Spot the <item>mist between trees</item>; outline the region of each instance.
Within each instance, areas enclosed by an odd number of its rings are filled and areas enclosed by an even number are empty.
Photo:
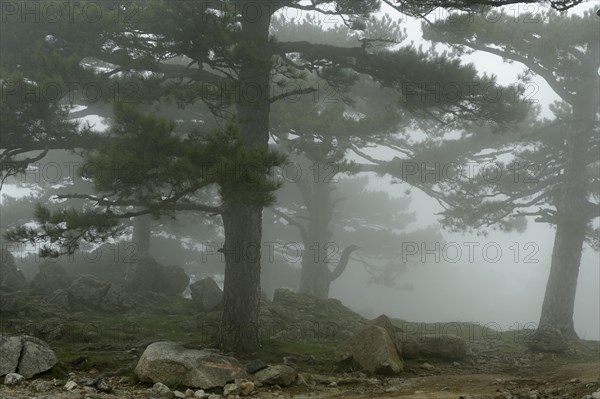
[[[462,180],[472,182],[479,178],[486,183],[496,183],[507,177],[514,183],[532,184],[538,182],[546,166],[542,164],[528,161],[504,163],[499,162],[467,160],[463,162],[431,162],[403,161],[396,172],[399,179],[430,184],[440,182],[458,182]],[[139,170],[126,163],[111,165],[109,169],[101,163],[75,161],[51,162],[32,162],[15,180],[21,184],[43,183],[50,184],[59,184],[65,181],[88,180],[87,176],[111,176],[124,182],[135,181],[139,178]],[[287,161],[282,164],[271,167],[268,173],[270,181],[275,184],[298,183],[305,177],[314,183],[336,184],[340,182],[340,175],[347,167],[335,162],[321,162],[315,161],[309,164],[291,161]],[[255,183],[263,178],[264,166],[260,164],[239,163],[234,162],[216,167],[211,163],[199,163],[196,172],[200,178],[211,179],[226,179],[234,183]],[[11,170],[19,164],[11,161],[0,164],[1,170]]]

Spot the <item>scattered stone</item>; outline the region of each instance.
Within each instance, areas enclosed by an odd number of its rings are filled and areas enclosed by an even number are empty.
[[[207,395],[204,390],[201,389],[194,392],[194,398],[201,399],[205,399],[208,397],[208,393]]]
[[[327,387],[336,387],[338,386],[337,382],[333,381],[327,385],[329,386]]]
[[[112,392],[112,387],[105,379],[101,378],[95,384],[96,389],[101,392],[105,393],[109,393]]]
[[[466,344],[464,340],[458,337],[454,336],[423,335],[418,338],[419,348],[420,353],[426,357],[431,357],[457,361],[465,358],[468,352]]]
[[[241,380],[236,382],[240,388],[240,392],[241,396],[247,396],[251,394],[254,390],[255,388],[255,384],[251,381],[245,380]]]
[[[294,383],[297,377],[297,372],[292,368],[286,365],[281,364],[279,365],[271,366],[256,373],[255,376],[261,383],[269,385],[273,385],[288,386]]]
[[[154,399],[169,399],[173,398],[174,395],[172,391],[165,385],[162,383],[158,382],[153,385],[153,386],[150,391],[150,395],[149,396]]]
[[[188,397],[194,397],[195,392],[193,390],[189,389],[188,388],[185,392],[185,396]]]
[[[434,366],[433,365],[426,362],[422,364],[419,366],[423,369],[428,370],[432,370],[436,367]]]
[[[64,385],[64,389],[68,391],[71,391],[77,388],[78,386],[78,385],[75,381],[69,380],[71,381],[66,381],[68,382]]]
[[[174,397],[180,399],[185,399],[186,397],[186,395],[180,391],[176,390],[173,392]]]
[[[240,394],[240,390],[239,386],[235,383],[229,383],[231,384],[226,384],[224,387],[223,394],[226,398],[229,395],[238,395]]]
[[[31,382],[30,387],[36,392],[40,392],[45,393],[43,392],[48,392],[53,386],[52,382],[44,380],[35,380]]]
[[[400,372],[403,368],[396,346],[386,330],[381,326],[371,325],[352,337],[340,346],[336,351],[339,361],[343,362],[353,363],[359,366],[362,370],[378,374],[392,375]]]
[[[234,358],[220,355],[211,351],[188,349],[174,342],[164,341],[154,343],[148,346],[142,355],[135,369],[135,373],[141,381],[150,382],[170,381],[177,380],[183,385],[196,388],[209,389],[217,387],[223,387],[227,382],[240,378],[247,378],[247,374],[240,363]]]
[[[592,393],[591,397],[592,395],[592,399],[600,399],[600,390],[598,391],[597,391],[593,393]]]
[[[201,312],[209,312],[213,310],[222,302],[223,296],[223,292],[217,284],[212,278],[204,278],[206,279],[199,280],[190,285],[191,295],[196,308]]]
[[[7,385],[15,385],[19,383],[24,380],[24,378],[21,374],[15,373],[8,373],[5,377],[4,384]]]

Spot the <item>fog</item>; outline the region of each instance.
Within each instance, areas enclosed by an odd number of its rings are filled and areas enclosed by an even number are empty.
[[[96,52],[82,46],[83,57],[77,65],[94,79],[138,84],[146,97],[130,103],[109,99],[100,105],[71,99],[71,115],[63,116],[53,108],[29,116],[27,100],[3,111],[14,116],[1,146],[13,145],[17,156],[2,154],[3,171],[1,189],[2,247],[15,255],[29,283],[10,288],[10,295],[28,287],[43,260],[25,256],[41,249],[67,263],[67,253],[86,253],[108,242],[117,246],[134,243],[138,257],[133,266],[120,259],[85,263],[84,268],[117,267],[108,280],[125,284],[128,293],[136,292],[135,275],[150,258],[149,270],[170,270],[185,282],[170,296],[192,298],[192,284],[209,276],[223,292],[222,306],[237,306],[235,312],[222,312],[223,330],[258,321],[259,283],[270,301],[276,288],[286,287],[325,300],[332,297],[369,320],[382,315],[412,322],[478,323],[501,333],[537,328],[548,283],[558,281],[549,274],[556,237],[561,251],[576,258],[571,240],[585,240],[576,286],[574,327],[579,339],[600,340],[600,253],[590,243],[598,244],[598,158],[592,151],[598,148],[597,76],[583,74],[597,66],[591,46],[556,41],[556,57],[541,54],[553,37],[543,38],[531,27],[520,29],[533,43],[530,57],[519,53],[524,42],[491,29],[462,37],[436,17],[423,33],[420,20],[403,16],[399,27],[378,19],[354,21],[364,29],[346,29],[338,16],[323,24],[299,23],[309,13],[298,11],[294,20],[283,9],[272,19],[271,38],[260,46],[246,43],[242,31],[233,34],[190,32],[204,40],[225,40],[213,46],[181,36],[179,29],[159,46],[153,40],[172,24],[148,24],[144,30],[117,35]],[[536,165],[542,178],[534,184],[503,178],[492,184],[485,179],[427,182],[401,175],[403,163],[446,165],[474,160],[478,176],[487,164],[502,163],[503,174],[514,157],[516,163]],[[472,82],[506,88],[521,83],[520,100],[483,101],[481,93],[461,95],[461,101],[410,99],[410,85],[433,81],[452,84],[466,76]],[[43,148],[35,136],[28,152],[15,137],[45,122],[69,133]],[[235,91],[265,84],[278,88],[303,87],[291,93],[264,95],[248,100]],[[81,167],[77,173],[61,168],[59,179],[30,178],[50,165]],[[342,101],[310,101],[322,88],[333,89]],[[94,135],[95,143],[70,144],[86,125]],[[584,17],[591,6],[584,3],[555,18]],[[20,84],[38,86],[48,77],[27,76],[26,70]],[[292,263],[284,256],[290,243],[304,255]],[[456,49],[483,47],[488,46],[452,62]],[[554,260],[567,278],[570,262],[557,253]],[[500,51],[539,65],[533,67],[492,53]],[[203,92],[210,83],[222,91],[216,99]],[[285,173],[290,164],[304,173],[296,180]],[[585,54],[586,62],[575,62],[566,48]],[[155,277],[148,291],[160,292],[163,277]],[[385,4],[375,17],[396,12]],[[61,31],[43,37],[50,47]],[[587,41],[587,31],[566,39]],[[246,252],[261,259],[261,273]],[[36,208],[38,222],[32,220],[36,200],[48,208]],[[265,244],[275,244],[275,253],[265,254]],[[551,293],[569,296],[571,286]],[[365,36],[377,34],[378,49]],[[63,117],[79,124],[64,128]],[[35,154],[46,155],[23,167]],[[505,200],[490,205],[489,198]]]

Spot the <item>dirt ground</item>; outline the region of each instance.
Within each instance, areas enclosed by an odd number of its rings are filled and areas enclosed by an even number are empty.
[[[375,398],[388,399],[397,398],[428,399],[461,398],[465,399],[488,398],[514,399],[519,398],[570,398],[581,399],[598,391],[600,396],[600,361],[598,362],[576,363],[541,369],[515,369],[511,372],[501,373],[477,372],[467,372],[459,367],[450,371],[443,368],[437,368],[415,375],[411,372],[392,378],[350,378],[346,375],[333,375],[314,377],[321,382],[314,384],[299,384],[288,388],[272,387],[260,387],[250,397],[261,399],[331,399],[335,398],[362,399]],[[70,392],[65,391],[61,380],[55,387],[50,379],[42,393],[34,380],[14,387],[0,386],[0,399],[76,399],[145,399],[150,397],[149,385],[133,384],[125,377],[112,377],[108,379],[113,388],[112,394],[104,394],[78,388]],[[78,378],[85,378],[84,374],[77,374]],[[331,384],[325,381],[338,381]],[[308,380],[311,375],[304,375]]]

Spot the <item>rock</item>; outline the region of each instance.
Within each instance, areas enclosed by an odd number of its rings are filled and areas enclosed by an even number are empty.
[[[248,373],[253,374],[268,367],[268,363],[267,365],[263,360],[259,359],[254,359],[244,364],[246,369]]]
[[[229,395],[234,395],[247,396],[251,394],[254,390],[254,383],[250,381],[246,380],[236,380],[234,383],[226,384],[223,392],[223,396],[227,397]]]
[[[24,380],[24,378],[21,374],[15,373],[8,373],[5,377],[4,384],[7,385],[15,385],[19,383]]]
[[[591,399],[600,399],[600,391],[595,391],[597,392],[592,393],[591,397],[593,398]]]
[[[158,290],[155,289],[156,292],[160,292],[169,295],[177,295],[183,292],[189,284],[190,278],[185,272],[183,268],[175,265],[173,266],[164,267],[162,271],[161,283]]]
[[[419,347],[419,352],[426,357],[431,357],[454,361],[463,359],[468,355],[467,346],[464,340],[458,337],[452,336],[422,335],[417,340]]]
[[[31,285],[34,293],[44,295],[51,294],[56,290],[69,287],[72,283],[72,278],[68,275],[64,269],[59,263],[46,261],[39,266],[39,271],[32,280]]]
[[[100,310],[111,313],[120,311],[134,307],[130,294],[126,292],[122,285],[101,280],[91,275],[84,275],[77,278],[67,290],[66,299],[69,303],[69,307],[81,310]],[[62,295],[62,290],[59,290],[54,293],[53,301],[60,302],[65,300],[64,298],[57,298],[57,295]]]
[[[235,383],[230,383],[225,385],[223,390],[223,394],[226,398],[229,395],[239,395],[240,393],[240,387]]]
[[[401,354],[403,359],[418,359],[419,355],[419,343],[415,337],[403,334],[401,341]]]
[[[197,309],[202,312],[209,312],[216,308],[222,301],[223,297],[223,292],[214,280],[210,278],[204,278],[206,279],[199,280],[190,285],[191,295],[196,308]]]
[[[240,395],[243,396],[247,396],[251,394],[254,390],[255,389],[255,385],[252,381],[244,380],[239,380],[241,381],[236,381],[236,382],[240,388]]]
[[[4,336],[0,335],[0,376],[16,372],[18,367],[18,363],[21,352],[22,345],[22,341],[21,337],[14,337]]]
[[[185,392],[185,396],[188,397],[193,397],[194,395],[194,391],[190,389],[187,389]]]
[[[201,399],[206,399],[208,397],[208,393],[207,395],[204,390],[198,390],[194,392],[194,398]]]
[[[14,256],[10,252],[5,249],[0,249],[0,288],[17,289],[24,287],[27,283],[25,277],[21,271],[16,267]]]
[[[181,399],[185,399],[186,397],[186,395],[180,391],[176,390],[174,391],[173,392],[173,396],[176,398]]]
[[[352,337],[340,346],[335,352],[340,362],[350,362],[355,364],[365,371],[380,374],[390,375],[399,373],[404,368],[398,354],[396,346],[392,339],[384,328],[376,325],[369,325],[368,327]]]
[[[112,386],[103,378],[102,378],[95,382],[95,386],[97,390],[101,392],[108,393],[112,392]]]
[[[385,329],[392,340],[397,347],[399,355],[401,353],[401,340],[403,333],[402,329],[394,325],[390,319],[385,315],[383,314],[372,320],[369,324],[379,326]]]
[[[40,392],[44,393],[49,391],[53,386],[52,382],[44,380],[35,380],[31,382],[30,387],[36,392]]]
[[[263,384],[272,385],[288,386],[294,383],[297,377],[297,372],[292,368],[286,365],[281,364],[281,365],[270,366],[267,368],[257,372],[255,375],[256,379]]]
[[[45,342],[35,337],[27,336],[12,337],[0,336],[0,375],[17,372],[27,379],[35,375],[50,369],[58,362],[54,353]]]
[[[78,386],[78,384],[74,381],[69,381],[64,385],[64,389],[68,391],[71,391],[77,388]]]
[[[68,293],[70,297],[70,302],[78,308],[88,309],[91,308],[99,308],[102,300],[110,288],[110,283],[108,282],[102,281],[95,277],[90,275],[84,275],[79,277],[78,277],[68,289]]]
[[[560,353],[566,351],[568,348],[568,343],[559,330],[550,326],[540,326],[532,335],[527,338],[525,343],[530,350],[543,352]]]
[[[422,364],[419,366],[423,369],[428,370],[432,370],[436,367],[426,362]]]
[[[216,353],[203,350],[187,349],[177,343],[166,341],[154,343],[148,346],[142,355],[135,369],[135,373],[141,381],[149,382],[172,381],[177,381],[183,385],[191,387],[206,389],[222,387],[228,382],[240,378],[246,378],[247,374],[240,363],[234,358],[220,355]]]
[[[23,336],[23,347],[18,368],[18,372],[26,378],[29,378],[35,375],[46,371],[52,368],[57,363],[57,359],[54,353],[46,343],[40,339],[28,336]]]
[[[169,399],[173,398],[174,394],[166,385],[162,384],[164,383],[156,382],[151,389],[149,394],[150,398],[157,399]]]

